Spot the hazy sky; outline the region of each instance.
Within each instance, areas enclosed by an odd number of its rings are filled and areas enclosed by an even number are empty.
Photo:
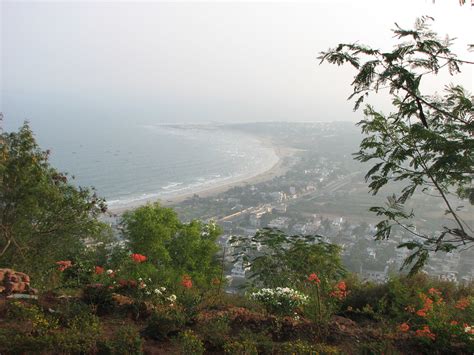
[[[393,42],[390,31],[394,22],[409,28],[417,16],[430,15],[436,18],[434,29],[440,33],[458,37],[457,49],[466,59],[474,60],[474,53],[465,51],[468,43],[474,43],[474,8],[468,5],[460,7],[457,0],[421,0],[373,1],[355,0],[351,1],[261,2],[235,2],[83,1],[28,2],[0,0],[1,44],[0,110],[5,113],[8,127],[27,118],[35,125],[105,122],[167,123],[171,122],[304,121],[357,120],[361,114],[352,113],[352,105],[344,100],[350,94],[351,70],[328,65],[319,66],[316,58],[319,52],[340,42],[358,41],[388,50]],[[472,91],[474,86],[474,71],[465,65],[463,76],[452,81],[461,82]]]

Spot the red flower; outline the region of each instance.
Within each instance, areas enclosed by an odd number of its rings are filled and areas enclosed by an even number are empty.
[[[421,309],[417,311],[416,314],[421,317],[426,317],[427,314],[426,313],[424,309]]]
[[[403,332],[407,332],[410,328],[410,326],[405,322],[403,323],[399,326],[399,329]]]
[[[72,266],[72,262],[68,260],[64,260],[66,261],[57,261],[56,263],[58,266],[58,270],[62,272],[63,271]]]
[[[336,287],[341,291],[346,291],[346,285],[345,281],[340,281],[337,285]]]
[[[346,297],[347,297],[348,292],[347,291],[347,287],[345,281],[341,281],[335,286],[335,290],[334,291],[330,293],[330,296],[334,297],[340,300],[342,300]]]
[[[319,284],[321,282],[318,276],[314,273],[313,273],[309,275],[307,279],[310,282],[315,284]]]
[[[455,306],[455,308],[462,310],[464,310],[469,306],[470,302],[468,298],[464,297],[459,300],[458,301]]]
[[[181,285],[186,288],[188,289],[192,288],[193,284],[192,283],[191,277],[188,275],[183,275],[181,282]]]
[[[435,334],[431,332],[431,331],[428,325],[425,325],[423,328],[416,331],[416,336],[419,337],[426,337],[432,340],[435,340]]]
[[[100,266],[95,266],[95,274],[99,275],[104,273],[104,268]]]
[[[147,260],[147,257],[143,255],[136,253],[132,254],[131,253],[131,257],[133,261],[137,263],[141,263]]]
[[[454,326],[458,325],[458,322],[454,320],[453,320],[449,323]]]

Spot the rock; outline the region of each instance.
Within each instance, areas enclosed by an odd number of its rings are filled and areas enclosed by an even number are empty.
[[[20,272],[7,268],[0,268],[0,293],[6,294],[7,296],[13,294],[35,294],[38,292],[36,290],[30,287],[30,278],[27,274]]]

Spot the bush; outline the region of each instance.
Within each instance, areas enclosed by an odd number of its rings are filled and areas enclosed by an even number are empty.
[[[258,355],[258,351],[255,342],[254,342],[250,340],[234,340],[227,342],[223,347],[226,354],[241,355]]]
[[[298,341],[286,342],[280,345],[277,354],[302,354],[309,355],[338,354],[341,352],[335,347],[324,344],[312,344],[300,340],[296,340]]]
[[[261,289],[251,294],[250,298],[262,303],[264,305],[268,312],[281,315],[294,315],[297,308],[308,302],[307,296],[295,290],[288,288],[277,287],[273,289],[267,288]]]
[[[95,307],[98,314],[105,314],[109,313],[113,310],[115,305],[113,299],[112,294],[112,290],[105,286],[101,284],[96,284],[94,285],[90,285],[84,288],[82,297],[84,302],[91,305]]]
[[[153,313],[149,319],[148,318],[147,324],[144,330],[144,335],[151,338],[159,340],[163,340],[167,338],[170,334],[176,333],[184,326],[185,322],[185,316],[181,310],[176,307],[168,307],[163,309],[159,309]]]
[[[7,319],[15,321],[23,321],[27,323],[31,328],[32,333],[39,334],[43,334],[50,330],[57,329],[59,324],[57,320],[50,316],[45,314],[37,305],[16,301],[8,304],[7,313]],[[29,328],[24,326],[23,329],[27,329]]]
[[[111,345],[114,354],[142,354],[143,343],[139,333],[136,327],[129,325],[124,325],[118,329],[111,341]]]
[[[183,355],[200,355],[204,353],[205,349],[203,343],[197,335],[191,330],[187,330],[180,333],[178,337],[176,338],[176,342],[180,350]]]
[[[198,332],[207,343],[213,348],[217,349],[221,349],[224,344],[229,337],[231,329],[228,318],[226,317],[217,317],[219,318],[214,318],[201,323],[199,323]]]
[[[238,335],[238,339],[242,342],[255,344],[259,354],[274,354],[274,344],[272,340],[272,336],[264,331],[260,332],[256,332],[251,330],[247,328],[243,328]]]
[[[58,326],[59,320],[50,315],[46,314],[36,305],[24,304],[20,302],[13,302],[9,305],[8,320],[14,320],[13,327],[5,329],[0,329],[0,352],[13,354],[29,352],[34,353],[45,352],[45,351],[57,353],[89,353],[94,352],[101,335],[98,319],[91,314],[85,313],[81,313],[68,319],[61,330]]]

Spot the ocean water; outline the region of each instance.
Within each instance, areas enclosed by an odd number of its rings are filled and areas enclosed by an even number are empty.
[[[138,125],[133,124],[122,126],[111,125],[105,129],[78,132],[65,130],[59,134],[52,134],[39,140],[43,149],[51,149],[51,163],[60,170],[67,172],[74,177],[73,183],[82,186],[94,186],[99,196],[105,197],[110,209],[135,206],[150,200],[165,199],[187,193],[193,193],[257,175],[273,166],[278,160],[273,148],[264,144],[256,137],[220,126],[188,126]]]

